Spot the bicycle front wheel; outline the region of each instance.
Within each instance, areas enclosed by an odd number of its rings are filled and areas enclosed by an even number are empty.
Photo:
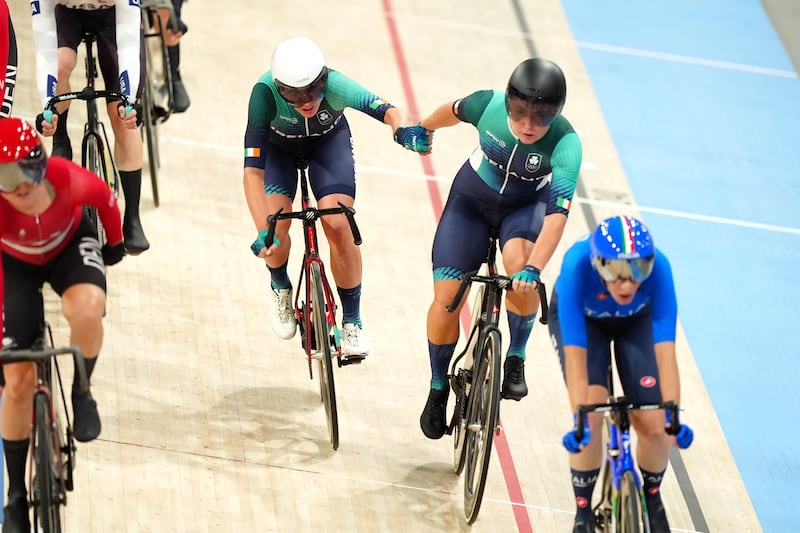
[[[464,483],[464,504],[466,520],[471,525],[477,518],[485,487],[491,455],[492,444],[499,412],[501,359],[501,342],[499,330],[491,330],[486,334],[482,347],[479,362],[475,368],[467,409],[466,454],[466,473]]]
[[[325,290],[319,263],[312,262],[308,280],[311,285],[310,304],[316,342],[316,357],[320,387],[320,394],[325,410],[330,441],[333,449],[338,449],[339,443],[338,416],[337,410],[329,329],[326,313],[325,296]]]
[[[641,529],[639,520],[641,513],[638,489],[633,472],[629,471],[624,471],[620,480],[618,512],[619,514],[619,531],[622,533],[640,533]]]
[[[160,204],[157,178],[158,170],[160,165],[158,147],[157,125],[153,111],[154,104],[152,94],[152,89],[149,78],[146,81],[142,99],[144,133],[147,149],[148,161],[152,192],[155,208]]]
[[[462,367],[457,369],[456,380],[464,392],[456,397],[454,412],[454,425],[453,429],[454,445],[454,460],[453,464],[455,473],[460,475],[464,468],[466,453],[465,443],[466,427],[466,412],[468,395],[471,384],[475,349],[480,336],[477,328],[481,327],[480,317],[483,306],[483,297],[486,287],[482,284],[476,289],[472,302],[472,312],[469,341],[462,362]]]
[[[41,393],[35,395],[34,406],[35,434],[34,453],[34,526],[39,526],[44,533],[61,533],[61,506],[60,487],[56,454],[57,446],[49,414],[50,410],[46,395]]]

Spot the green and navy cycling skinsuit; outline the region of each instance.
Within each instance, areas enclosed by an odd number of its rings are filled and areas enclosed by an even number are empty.
[[[632,302],[626,305],[616,304],[592,265],[589,237],[575,243],[565,254],[560,274],[555,284],[549,314],[550,335],[564,368],[564,346],[586,347],[589,384],[607,387],[607,376],[611,355],[610,343],[613,339],[620,381],[629,400],[642,403],[661,402],[661,395],[654,343],[675,341],[677,324],[677,304],[671,267],[667,257],[657,249],[651,274],[640,286]]]
[[[309,179],[314,196],[318,199],[330,194],[344,194],[355,198],[355,167],[351,132],[343,111],[349,107],[362,112],[382,122],[387,111],[392,105],[337,71],[329,70],[327,82],[324,87],[324,97],[315,116],[306,119],[280,96],[270,71],[261,76],[252,91],[249,103],[248,122],[244,138],[245,148],[244,166],[265,169],[264,186],[266,194],[282,194],[293,200],[297,187],[296,160],[303,159],[309,160]]]
[[[459,279],[462,273],[476,270],[485,258],[488,235],[492,227],[498,228],[501,249],[511,238],[523,238],[535,243],[546,215],[557,213],[568,215],[579,173],[582,156],[582,148],[579,138],[566,118],[558,116],[542,139],[532,144],[523,144],[511,131],[505,104],[505,93],[483,89],[453,103],[453,112],[461,121],[473,124],[479,132],[479,145],[456,175],[434,239],[432,257],[435,281],[446,279]]]

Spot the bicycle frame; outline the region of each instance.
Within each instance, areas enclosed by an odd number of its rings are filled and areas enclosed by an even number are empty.
[[[637,470],[631,444],[630,428],[631,424],[630,412],[641,410],[666,410],[670,412],[673,423],[667,433],[674,434],[680,426],[677,402],[672,401],[656,403],[631,403],[623,396],[614,397],[612,370],[613,364],[609,364],[609,399],[607,403],[586,405],[579,406],[578,411],[576,438],[580,441],[583,437],[583,429],[588,413],[599,412],[604,413],[604,424],[607,431],[606,456],[602,469],[601,484],[601,498],[593,508],[597,525],[605,532],[617,532],[625,519],[620,503],[624,480],[626,475],[633,478],[635,485],[635,493],[638,498],[639,516],[629,518],[637,521],[641,518],[644,530],[649,532],[649,520],[643,492],[641,478]]]
[[[456,399],[452,417],[446,429],[447,434],[454,434],[454,471],[460,475],[465,467],[464,486],[464,509],[467,522],[471,525],[477,519],[484,491],[493,438],[499,431],[501,335],[499,323],[504,290],[511,290],[513,280],[498,273],[496,261],[498,230],[494,228],[490,231],[487,257],[485,261],[487,274],[479,274],[475,271],[464,274],[460,285],[453,300],[446,308],[449,313],[457,311],[466,292],[473,282],[481,283],[475,302],[466,348],[452,361],[448,378]],[[536,289],[539,294],[542,311],[540,323],[547,324],[547,300],[544,283],[538,283]]]
[[[337,363],[339,367],[353,363],[358,363],[361,359],[349,360],[342,357],[341,350],[340,333],[336,325],[335,314],[337,307],[332,289],[325,273],[324,264],[319,254],[316,221],[324,216],[344,214],[348,221],[356,246],[362,243],[361,235],[354,218],[355,210],[339,201],[339,207],[333,208],[319,209],[313,205],[310,199],[307,171],[308,161],[300,159],[297,163],[301,192],[301,211],[284,213],[282,208],[268,217],[269,229],[265,241],[269,243],[273,242],[277,220],[298,219],[303,220],[304,253],[297,287],[304,287],[305,302],[311,301],[311,287],[310,280],[312,265],[316,264],[320,269],[324,293],[326,322],[336,329],[330,333],[336,336],[335,342]],[[312,331],[312,319],[300,303],[301,292],[299,289],[295,296],[295,313],[303,333]],[[311,375],[311,362],[314,349],[311,342],[307,342],[305,347],[309,365],[309,372]]]
[[[75,447],[67,409],[63,410],[67,425],[63,429],[53,401],[52,372],[54,366],[63,407],[67,405],[56,356],[71,354],[76,362],[79,384],[82,390],[88,390],[89,386],[82,354],[77,346],[52,348],[52,333],[46,323],[41,336],[30,350],[5,349],[0,351],[0,364],[30,362],[36,366],[36,383],[33,395],[33,407],[31,417],[31,450],[28,469],[29,504],[34,510],[34,528],[40,526],[45,533],[61,533],[60,508],[67,503],[67,492],[73,490],[73,472]],[[44,331],[49,335],[49,346],[45,342]]]

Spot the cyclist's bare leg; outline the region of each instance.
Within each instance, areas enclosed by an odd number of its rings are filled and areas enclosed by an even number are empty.
[[[267,265],[271,268],[277,268],[285,264],[288,260],[291,247],[291,239],[289,233],[291,222],[290,220],[279,220],[276,225],[275,236],[280,244],[276,247],[271,247],[266,258]],[[265,204],[263,220],[266,228],[267,216],[276,212],[282,208],[284,212],[290,212],[292,208],[292,202],[287,196],[280,194],[260,194],[258,198],[265,198]],[[263,192],[263,179],[260,187]],[[256,207],[255,210],[260,210],[260,207]],[[251,208],[252,213],[255,208]]]
[[[106,293],[96,285],[88,283],[80,283],[71,286],[63,294],[61,298],[62,312],[70,327],[70,343],[75,344],[80,348],[85,358],[90,359],[97,357],[102,346],[103,338],[103,327],[102,320],[106,299]]]
[[[669,452],[671,444],[670,439],[664,430],[665,420],[664,411],[655,410],[653,411],[639,411],[631,413],[631,421],[637,436],[636,457],[638,466],[650,472],[661,472],[666,468],[669,458]]]
[[[72,158],[72,151],[67,129],[68,121],[69,102],[63,102],[56,106],[58,117],[54,118],[55,131],[53,135],[53,145],[52,154],[70,159]],[[58,50],[58,70],[56,90],[57,95],[71,91],[70,77],[77,64],[77,54],[75,50],[67,47],[60,47]]]
[[[528,240],[520,238],[515,238],[509,240],[502,249],[502,257],[505,270],[509,277],[522,270],[533,248],[534,243]],[[539,300],[538,293],[534,291],[522,293],[523,292],[506,291],[506,308],[511,312],[521,316],[526,316],[537,312],[539,305]]]
[[[114,135],[114,158],[120,173],[120,178],[125,201],[125,206],[123,222],[123,230],[126,250],[131,254],[137,254],[149,249],[149,244],[143,231],[139,213],[141,190],[141,178],[143,158],[143,144],[140,132],[135,126],[131,127],[132,118],[125,120],[120,115],[119,102],[109,102],[107,106],[108,113]]]
[[[362,259],[360,249],[354,242],[352,233],[345,215],[336,215],[334,216],[327,216],[321,219],[321,224],[330,246],[330,264],[333,277],[338,287],[345,288],[353,288],[360,284],[362,279]],[[319,208],[322,209],[338,207],[338,203],[342,201],[344,205],[352,207],[354,201],[352,197],[341,194],[331,194],[319,199]]]
[[[0,429],[3,439],[10,440],[19,440],[27,438],[30,434],[30,415],[32,407],[32,395],[35,377],[35,368],[33,363],[16,363],[3,366],[6,384],[3,390],[3,399],[0,410]]]
[[[457,343],[459,336],[459,323],[460,311],[467,299],[467,294],[462,298],[458,310],[451,312],[447,311],[446,306],[450,304],[454,298],[460,285],[460,280],[441,280],[434,282],[434,299],[428,310],[427,319],[427,335],[429,342],[438,345]]]

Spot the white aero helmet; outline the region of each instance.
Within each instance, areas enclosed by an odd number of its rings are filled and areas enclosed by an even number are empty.
[[[304,37],[297,37],[283,41],[277,45],[273,53],[271,68],[273,79],[283,85],[292,88],[306,88],[319,81],[327,72],[324,55],[320,49],[311,39]]]

